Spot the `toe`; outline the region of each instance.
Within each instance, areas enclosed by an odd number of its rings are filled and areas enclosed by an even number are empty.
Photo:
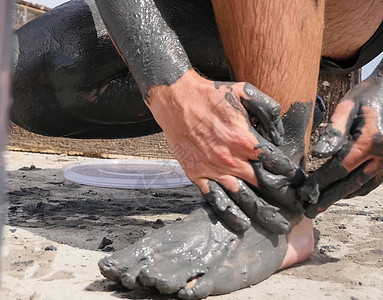
[[[116,261],[110,257],[105,257],[98,262],[98,265],[100,269],[101,274],[111,281],[120,282],[120,280],[118,272],[119,270],[117,266],[117,261]]]
[[[128,269],[121,271],[120,275],[120,279],[122,284],[129,289],[138,289],[142,287],[141,283],[139,279],[139,275],[141,274],[143,268],[145,268],[149,262],[148,260],[142,260],[133,266]]]
[[[208,277],[210,276],[201,276],[196,282],[193,288],[184,288],[179,291],[177,296],[181,299],[201,299],[205,298],[213,293],[214,289],[214,282]]]
[[[173,257],[170,259],[166,258],[159,262],[153,265],[147,266],[143,268],[139,277],[140,280],[143,285],[156,287],[162,294],[171,294],[177,292],[181,289],[184,288],[190,278],[203,274],[206,270],[202,265],[195,261],[192,263],[183,261]]]

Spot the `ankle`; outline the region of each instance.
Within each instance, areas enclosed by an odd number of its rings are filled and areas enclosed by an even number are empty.
[[[288,246],[285,258],[284,259],[280,268],[281,269],[288,267],[296,263],[302,262],[310,258],[314,250],[314,240],[312,222],[310,219],[305,218],[295,227],[294,227],[288,238]]]

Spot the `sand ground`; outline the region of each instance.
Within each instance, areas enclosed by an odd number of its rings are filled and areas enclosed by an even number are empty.
[[[148,231],[183,217],[202,204],[199,192],[195,187],[190,187],[167,190],[128,190],[99,188],[81,185],[65,180],[60,167],[74,161],[83,161],[89,158],[60,155],[50,155],[16,152],[6,152],[8,179],[9,219],[4,231],[5,238],[2,252],[2,299],[57,299],[174,299],[158,295],[155,291],[132,292],[104,279],[98,270],[97,261],[111,251],[118,250],[140,238]],[[314,255],[306,262],[275,274],[260,284],[226,295],[208,298],[216,299],[383,299],[383,185],[367,196],[341,201],[314,221],[316,242]],[[114,242],[100,250],[99,246],[104,237]]]

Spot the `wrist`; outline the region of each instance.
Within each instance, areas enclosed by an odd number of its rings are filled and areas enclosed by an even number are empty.
[[[191,69],[183,73],[181,77],[174,83],[170,85],[152,86],[148,92],[148,96],[145,102],[150,110],[152,111],[164,106],[171,106],[180,107],[186,104],[191,94],[202,93],[208,86],[211,82],[198,74],[195,70]]]

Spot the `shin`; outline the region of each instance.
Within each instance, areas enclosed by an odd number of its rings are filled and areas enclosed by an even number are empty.
[[[285,143],[281,148],[297,163],[305,168],[305,155],[308,150],[312,121],[312,110],[316,95],[317,83],[321,53],[324,15],[324,1],[299,0],[295,1],[241,1],[242,5],[238,5],[238,1],[230,0],[213,0],[213,6],[227,57],[229,58],[237,80],[250,82],[262,91],[277,100],[281,105],[285,130]],[[293,230],[289,237],[288,251],[281,267],[286,267],[294,263],[302,261],[310,257],[313,250],[313,234],[311,220],[303,219]]]

